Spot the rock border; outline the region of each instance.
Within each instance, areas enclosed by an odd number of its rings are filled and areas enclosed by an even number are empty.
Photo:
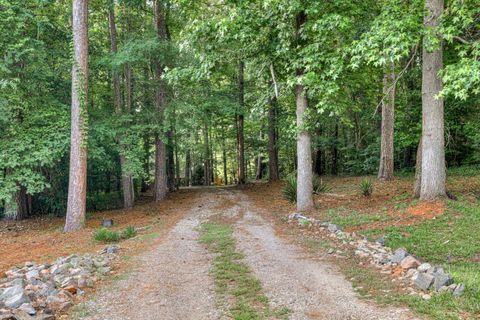
[[[299,213],[293,213],[287,216],[288,221],[297,221],[298,225],[303,227],[308,225],[317,226],[330,233],[330,237],[334,237],[351,246],[356,256],[363,258],[368,259],[370,263],[381,269],[383,273],[395,274],[400,272],[401,278],[408,281],[411,294],[417,294],[427,300],[431,298],[430,292],[450,292],[456,298],[460,297],[465,291],[465,285],[462,283],[455,283],[452,275],[439,266],[433,266],[427,262],[422,263],[420,259],[408,253],[406,249],[400,248],[394,251],[390,248],[385,246],[385,241],[383,237],[374,242],[369,241],[367,238],[361,238],[354,233],[349,233],[342,231],[338,225],[329,222],[325,222]],[[334,250],[329,250],[329,254],[334,253]]]
[[[116,244],[105,248],[96,254],[88,254],[80,255],[74,254],[67,257],[61,257],[51,264],[37,264],[33,262],[27,262],[21,267],[14,267],[5,272],[5,276],[0,279],[0,320],[52,320],[56,318],[56,314],[64,312],[73,305],[76,297],[84,295],[86,288],[91,288],[101,278],[111,273],[111,262],[116,259],[119,248]]]

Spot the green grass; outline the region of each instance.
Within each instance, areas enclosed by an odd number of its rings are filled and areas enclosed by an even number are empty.
[[[336,224],[342,227],[352,227],[374,222],[385,221],[389,221],[395,219],[394,217],[382,214],[367,214],[349,211],[348,215],[343,214],[337,210],[330,209],[327,213],[327,220],[332,223]]]
[[[367,230],[362,233],[370,237],[385,233],[386,245],[394,249],[404,247],[411,253],[431,263],[443,266],[446,271],[452,273],[456,282],[466,284],[466,290],[463,296],[457,299],[450,294],[434,295],[432,299],[428,301],[409,296],[398,296],[394,299],[405,303],[418,312],[429,315],[434,319],[461,319],[459,315],[467,313],[471,315],[469,319],[480,318],[480,265],[478,261],[480,257],[480,211],[480,205],[459,201],[450,201],[445,214],[432,220],[427,220],[415,225],[407,226],[390,227],[383,231],[374,229]]]
[[[117,242],[121,240],[124,240],[135,237],[137,234],[137,232],[133,226],[129,226],[125,229],[121,233],[117,231],[111,230],[105,227],[103,227],[95,231],[93,235],[94,240],[99,242],[110,243]]]
[[[234,302],[230,307],[230,315],[233,319],[238,320],[270,319],[274,318],[279,319],[285,319],[289,312],[287,309],[275,310],[270,309],[267,297],[263,294],[260,282],[255,278],[247,265],[242,261],[244,257],[243,254],[237,251],[235,241],[232,235],[233,231],[229,225],[216,223],[204,223],[201,228],[201,233],[200,242],[206,244],[210,251],[214,252],[216,255],[213,262],[212,274],[215,280],[216,289],[218,294],[224,297],[234,297]]]

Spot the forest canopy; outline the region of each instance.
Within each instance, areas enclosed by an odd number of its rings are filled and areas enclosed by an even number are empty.
[[[363,1],[265,0],[261,1],[217,0],[89,0],[60,1],[40,0],[0,0],[0,216],[18,220],[35,215],[70,216],[78,220],[72,230],[81,225],[85,211],[132,206],[140,194],[151,193],[157,202],[181,186],[239,184],[254,180],[278,180],[297,173],[297,208],[306,210],[311,205],[312,175],[354,175],[377,174],[379,179],[390,180],[397,174],[417,173],[417,185],[411,191],[425,200],[446,196],[445,168],[460,166],[478,166],[480,161],[480,7],[477,0],[369,0]]]

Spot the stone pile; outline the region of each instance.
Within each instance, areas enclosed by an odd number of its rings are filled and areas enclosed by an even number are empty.
[[[48,320],[55,319],[55,314],[66,310],[71,306],[75,297],[83,295],[86,288],[92,287],[99,278],[110,273],[110,266],[118,251],[118,246],[109,246],[97,254],[73,255],[59,258],[53,264],[38,264],[31,262],[27,262],[21,267],[15,267],[5,272],[5,276],[0,279],[0,320]]]
[[[407,250],[400,248],[393,252],[390,248],[384,246],[385,239],[381,238],[374,242],[369,241],[365,238],[360,238],[355,235],[342,231],[340,227],[334,224],[322,221],[297,213],[293,213],[288,216],[289,221],[297,221],[300,226],[318,226],[330,232],[330,236],[340,239],[344,244],[348,244],[354,248],[355,255],[369,260],[371,264],[375,265],[381,269],[383,273],[394,273],[399,270],[403,278],[409,281],[410,285],[423,292],[431,291],[440,292],[450,292],[456,297],[461,296],[465,289],[465,284],[455,284],[452,275],[446,272],[440,267],[431,265],[427,263],[422,263],[415,257],[407,252]],[[430,298],[430,294],[421,295],[426,299]]]

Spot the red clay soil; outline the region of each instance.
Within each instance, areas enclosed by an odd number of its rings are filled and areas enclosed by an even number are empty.
[[[115,220],[113,230],[120,230],[130,225],[140,228],[148,226],[153,228],[145,232],[155,232],[160,228],[167,227],[172,224],[185,213],[195,200],[197,191],[193,190],[182,190],[170,195],[163,203],[147,202],[151,199],[143,199],[144,204],[140,204],[129,210],[113,210],[94,213],[88,218],[86,227],[82,230],[77,232],[66,234],[62,231],[64,223],[64,218],[39,218],[18,222],[6,221],[0,222],[0,275],[12,266],[21,265],[27,261],[33,261],[37,263],[51,262],[58,257],[78,253],[93,252],[102,248],[106,245],[94,241],[92,235],[94,231],[100,227],[102,220],[106,218]],[[126,241],[132,251],[139,242]]]
[[[422,217],[426,219],[431,219],[437,216],[444,214],[446,207],[445,208],[445,203],[441,201],[438,201],[434,202],[421,202],[415,205],[408,208],[407,211],[412,215],[418,217]]]

